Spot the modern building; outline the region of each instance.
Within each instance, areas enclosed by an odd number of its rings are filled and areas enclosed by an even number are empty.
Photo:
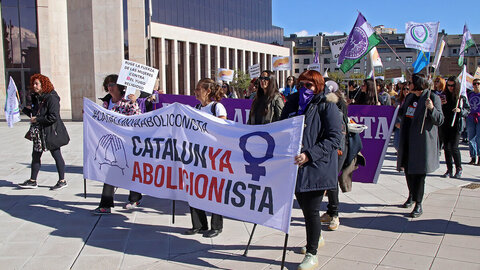
[[[284,44],[292,49],[293,67],[293,74],[297,76],[308,68],[308,65],[313,63],[315,55],[318,51],[319,58],[319,62],[322,71],[335,72],[341,72],[332,53],[329,42],[347,37],[347,32],[342,35],[327,36],[321,32],[315,36],[305,36],[299,37],[294,34],[284,38]],[[408,74],[407,69],[411,69],[413,63],[416,59],[418,51],[410,48],[405,48],[404,43],[405,34],[401,33],[396,33],[396,29],[392,28],[384,28],[383,25],[375,27],[376,32],[381,34],[384,40],[376,47],[382,60],[383,67],[375,67],[375,74],[384,75],[386,70],[401,69],[403,74]],[[439,73],[444,76],[453,75],[458,75],[461,71],[461,67],[457,65],[462,35],[450,35],[443,31],[438,34],[439,41],[442,36],[446,44],[440,64]],[[465,54],[465,61],[468,72],[473,73],[480,64],[480,54],[475,47],[470,47]],[[355,74],[366,75],[371,71],[367,59],[363,57],[345,76],[346,79]],[[480,34],[473,34],[472,37],[480,48]],[[434,55],[432,52],[431,61],[433,61]]]
[[[32,0],[0,0],[0,7],[2,44],[0,48],[0,89],[5,89],[9,76],[13,77],[19,90],[22,104],[27,104],[26,96],[30,75],[41,72],[50,78],[61,98],[62,117],[69,119],[82,119],[83,97],[96,100],[105,94],[102,88],[103,79],[106,75],[119,72],[123,58],[152,66],[159,69],[159,88],[166,93],[191,95],[197,81],[204,77],[214,77],[219,67],[247,71],[250,65],[259,63],[262,69],[271,69],[272,56],[290,56],[290,49],[283,47],[283,29],[272,25],[272,0],[250,0],[238,1],[216,0]],[[289,71],[276,72],[281,85]],[[5,101],[5,91],[0,91],[0,104]]]

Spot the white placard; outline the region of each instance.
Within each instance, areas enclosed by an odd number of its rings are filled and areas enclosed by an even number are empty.
[[[286,56],[282,57],[272,57],[272,63],[273,71],[280,70],[291,70],[291,60],[290,56]]]
[[[335,63],[336,63],[337,67],[339,67],[338,60],[340,53],[342,50],[348,38],[348,36],[346,37],[334,40],[329,42],[332,55],[332,62]]]
[[[127,90],[125,96],[128,96],[128,94],[135,93],[135,90],[138,90],[152,94],[153,90],[158,73],[158,69],[153,68],[145,65],[124,59],[120,70],[118,79],[117,84],[123,85],[127,87]]]
[[[258,78],[259,77],[261,73],[260,68],[260,64],[259,63],[249,66],[249,74],[251,79],[256,78]]]
[[[320,68],[321,70],[320,64],[314,63],[316,64],[311,64],[307,66],[307,69],[310,70],[315,70],[319,72],[321,72]]]
[[[221,68],[219,68],[217,72],[217,80],[219,80],[229,82],[233,81],[234,73],[234,71],[229,69]]]

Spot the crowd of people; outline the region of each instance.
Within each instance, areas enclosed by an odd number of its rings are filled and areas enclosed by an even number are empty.
[[[352,139],[355,135],[348,131],[348,106],[357,105],[400,106],[394,133],[394,145],[397,151],[397,169],[404,172],[408,189],[408,198],[401,207],[408,208],[416,204],[409,216],[416,218],[423,214],[422,204],[426,175],[439,168],[439,156],[443,148],[447,169],[443,177],[461,178],[462,164],[458,146],[462,131],[467,130],[472,165],[480,165],[480,79],[474,79],[474,90],[468,92],[468,100],[460,94],[460,83],[456,77],[443,78],[437,77],[432,81],[420,74],[413,74],[407,82],[387,83],[381,79],[365,79],[359,87],[355,81],[349,81],[346,92],[342,91],[338,84],[313,70],[304,71],[298,78],[289,75],[281,92],[274,72],[264,69],[258,78],[252,79],[244,97],[253,100],[247,122],[250,125],[261,125],[300,115],[305,115],[301,152],[291,161],[299,166],[295,189],[295,196],[305,219],[306,245],[301,251],[306,255],[297,269],[311,269],[318,266],[317,249],[325,244],[321,231],[321,223],[328,224],[330,231],[339,228],[339,183],[344,191],[340,175],[349,175],[343,171],[349,168],[361,148]],[[59,180],[51,189],[58,190],[68,186],[64,176],[65,164],[60,149],[69,142],[69,136],[60,116],[60,99],[48,77],[37,73],[30,79],[32,103],[23,110],[30,118],[31,126],[25,137],[33,142],[31,178],[18,185],[22,188],[36,188],[41,156],[44,151],[50,151],[56,162]],[[125,115],[136,115],[151,110],[152,96],[138,97],[131,95],[125,96],[125,87],[116,83],[119,76],[113,74],[105,77],[103,86],[106,96],[100,99],[104,108]],[[226,120],[227,115],[226,108],[219,102],[224,98],[238,98],[236,92],[227,84],[207,78],[198,81],[194,93],[199,103],[194,108]],[[185,231],[186,235],[202,233],[205,238],[219,236],[223,228],[223,216],[212,212],[210,231],[205,211],[191,207],[192,228]],[[109,214],[114,206],[115,186],[104,184],[99,206],[92,213],[99,215]],[[143,195],[131,190],[125,209],[136,209],[140,204]],[[327,212],[320,216],[321,203],[325,194],[328,198]]]

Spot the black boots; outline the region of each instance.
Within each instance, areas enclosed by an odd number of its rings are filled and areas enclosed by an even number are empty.
[[[412,206],[413,202],[411,195],[410,195],[407,200],[402,206],[402,208],[408,208]]]
[[[472,157],[470,162],[468,164],[472,165],[476,165],[477,163],[477,157]]]
[[[412,218],[416,218],[421,216],[423,213],[423,211],[421,203],[416,203],[414,208],[410,215]]]

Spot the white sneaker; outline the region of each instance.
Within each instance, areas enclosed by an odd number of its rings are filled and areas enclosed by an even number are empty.
[[[329,229],[333,231],[337,230],[340,224],[339,219],[339,217],[337,216],[333,216],[329,224]]]
[[[325,241],[323,237],[323,235],[321,235],[319,239],[318,246],[318,248],[320,248],[324,246],[325,246]],[[302,253],[300,254],[304,254],[308,253],[306,252],[307,250],[305,245],[304,247],[302,247],[300,252]]]
[[[140,202],[141,201],[136,201],[138,202],[128,202],[124,207],[124,209],[131,210],[135,209],[139,206]]]
[[[308,253],[307,252],[303,260],[298,267],[297,270],[306,270],[315,269],[318,265],[318,257],[315,255]]]

